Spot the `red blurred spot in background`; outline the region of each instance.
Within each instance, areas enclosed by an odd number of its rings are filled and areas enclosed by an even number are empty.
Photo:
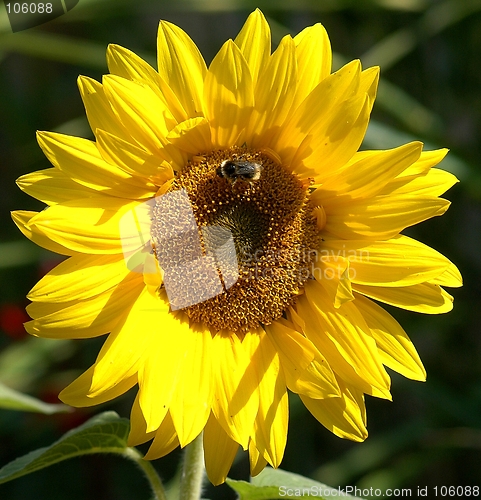
[[[16,339],[20,339],[28,335],[24,328],[23,323],[30,320],[30,319],[23,307],[13,303],[5,303],[0,306],[0,330],[12,338]]]

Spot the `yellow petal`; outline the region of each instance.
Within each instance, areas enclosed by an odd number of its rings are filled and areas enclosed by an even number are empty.
[[[419,159],[411,166],[399,175],[399,177],[405,177],[409,179],[407,180],[417,177],[421,175],[426,175],[430,169],[442,161],[447,154],[449,150],[444,148],[444,149],[435,150],[431,151],[423,151]]]
[[[268,463],[259,452],[255,445],[254,441],[251,440],[249,443],[249,453],[250,473],[252,477],[258,475],[265,468]]]
[[[215,371],[213,376],[216,385],[213,406],[213,412],[217,420],[229,437],[239,443],[243,448],[247,449],[249,438],[252,431],[259,404],[257,389],[257,380],[254,363],[250,360],[251,344],[257,345],[259,339],[255,334],[247,333],[242,343],[236,335],[218,333],[213,340],[213,352],[212,357]]]
[[[149,449],[144,458],[147,460],[151,460],[160,458],[168,454],[180,445],[176,433],[172,419],[168,412],[159,428],[157,430],[153,441]]]
[[[212,150],[212,144],[210,127],[208,121],[202,117],[199,117],[190,119],[178,124],[169,134],[167,137],[170,142],[176,147],[194,155]]]
[[[408,177],[400,177],[390,182],[379,194],[386,195],[391,195],[414,194],[422,196],[440,196],[457,183],[458,179],[451,173],[432,167],[426,175],[412,178]]]
[[[348,259],[350,264],[349,275],[351,281],[358,284],[393,287],[408,286],[428,281],[442,274],[451,264],[449,260],[441,254],[428,246],[406,236],[401,235],[386,241],[373,242],[364,240],[325,240],[322,245],[322,251],[335,258],[341,256]]]
[[[172,168],[165,160],[169,155],[164,155],[162,150],[156,155],[152,154],[132,143],[125,141],[102,130],[97,130],[97,147],[102,157],[108,162],[116,165],[122,170],[135,178],[140,177],[142,183],[149,192],[155,194],[159,185],[174,177]]]
[[[24,325],[29,334],[46,338],[90,338],[106,334],[113,330],[121,321],[125,314],[145,287],[141,276],[131,273],[122,283],[111,289],[94,297],[80,301],[59,302],[55,303],[35,302],[27,306],[27,312],[34,319]]]
[[[258,328],[257,332],[261,340],[252,355],[251,363],[254,365],[258,380],[259,408],[255,421],[255,445],[263,457],[275,468],[279,466],[284,453],[287,438],[288,416],[288,401],[285,378],[276,352],[273,345],[267,336],[262,330]]]
[[[374,104],[377,92],[380,74],[380,68],[376,66],[362,71],[360,77],[360,83],[358,91],[360,93],[368,93],[371,110]]]
[[[441,215],[448,209],[450,202],[446,200],[430,196],[398,195],[400,196],[378,196],[365,200],[355,200],[351,202],[333,206],[328,205],[324,206],[326,214],[326,224],[325,229],[335,236],[344,239],[372,239],[381,240],[395,237],[401,230],[435,216]]]
[[[282,368],[286,377],[286,382],[289,389],[296,393],[301,393],[311,397],[320,398],[330,397],[340,395],[335,377],[327,362],[308,339],[296,331],[284,325],[278,320],[265,327],[268,337],[277,350]]]
[[[156,192],[142,180],[131,176],[116,165],[105,161],[98,150],[94,142],[84,139],[55,133],[43,132],[37,132],[37,138],[40,146],[51,163],[62,171],[69,177],[88,188],[98,191],[108,195],[132,199],[147,198]]]
[[[451,287],[459,287],[463,285],[463,282],[461,274],[457,267],[452,263],[450,263],[449,267],[441,274],[435,278],[429,281],[434,284],[442,286]]]
[[[155,436],[155,431],[147,432],[147,424],[141,410],[139,400],[139,393],[137,392],[135,399],[132,405],[131,413],[130,418],[130,430],[127,443],[128,446],[136,446],[144,443],[154,438]]]
[[[205,426],[211,412],[213,389],[213,373],[211,348],[212,342],[212,337],[208,328],[197,328],[190,326],[190,334],[186,340],[186,348],[177,384],[170,407],[170,411],[181,447],[185,446],[198,436]]]
[[[103,77],[103,89],[118,120],[122,122],[129,130],[133,138],[145,148],[154,153],[166,143],[165,138],[168,132],[176,123],[166,104],[151,88],[115,75],[108,75]]]
[[[204,445],[204,457],[206,472],[209,479],[214,486],[224,483],[230,469],[237,453],[239,445],[228,436],[219,424],[212,413],[204,429],[203,441]]]
[[[257,9],[249,15],[243,27],[233,42],[238,46],[248,65],[254,85],[256,84],[259,74],[265,67],[269,58],[271,50],[271,35],[270,28],[261,10]]]
[[[235,145],[240,145],[244,142],[243,133],[254,104],[254,99],[252,79],[246,60],[237,46],[231,41],[227,41],[213,60],[206,75],[204,91],[205,117],[209,120],[212,132],[212,138],[213,146],[217,148],[225,148]]]
[[[143,303],[139,309],[141,317],[137,318],[137,326],[132,325],[132,332],[126,332],[126,336],[131,334],[134,339],[139,331],[143,332],[146,348],[142,355],[142,361],[139,370],[140,404],[147,423],[147,431],[155,430],[160,426],[170,406],[179,382],[184,359],[188,354],[188,347],[195,332],[190,331],[188,322],[173,315],[169,310],[169,303],[157,294],[155,296],[147,292],[142,298]],[[125,342],[129,342],[127,336]]]
[[[297,68],[295,58],[295,47],[294,42],[290,36],[286,36],[281,41],[277,49],[268,60],[266,65],[260,73],[258,83],[255,89],[255,106],[245,136],[246,142],[252,147],[269,147],[271,140],[275,139],[291,108],[295,92],[297,77]]]
[[[94,256],[79,254],[65,260],[44,276],[33,288],[27,296],[31,301],[55,302],[83,300],[103,293],[121,283],[131,271],[127,266],[122,255],[104,255]]]
[[[317,206],[313,209],[312,214],[313,218],[315,218],[318,231],[320,231],[325,228],[326,220],[326,214],[324,208],[321,206]]]
[[[319,120],[302,142],[292,160],[292,169],[302,177],[313,177],[317,182],[331,175],[344,165],[355,153],[362,143],[369,121],[369,116],[371,108],[370,101],[367,94],[361,94],[345,101],[332,110],[325,120]]]
[[[364,400],[362,393],[356,389],[344,385],[340,383],[342,390],[342,397],[338,398],[318,399],[312,399],[301,395],[301,399],[307,408],[319,422],[334,434],[339,437],[361,442],[367,438],[366,419]]]
[[[328,179],[311,196],[313,203],[321,205],[328,203],[332,205],[344,199],[346,203],[354,199],[372,197],[380,192],[385,185],[419,158],[422,148],[422,143],[414,142],[388,151],[376,151],[369,155],[363,156],[363,158],[348,162],[340,172],[336,172]]]
[[[207,69],[203,58],[195,44],[185,32],[173,24],[162,20],[159,25],[157,43],[158,71],[161,77],[170,87],[179,100],[187,114],[187,117],[195,117],[201,115],[203,107],[203,83]]]
[[[104,392],[117,384],[119,380],[138,372],[140,391],[140,403],[147,421],[150,421],[142,405],[142,391],[144,390],[141,371],[146,359],[153,355],[158,347],[157,342],[159,325],[165,325],[166,315],[164,301],[159,297],[152,297],[148,291],[144,288],[138,297],[127,311],[123,310],[119,312],[120,321],[113,330],[102,347],[96,361],[92,383],[90,390],[90,395],[96,395]],[[156,401],[152,399],[152,404],[162,405],[159,397]],[[168,343],[162,348],[168,351]]]
[[[129,80],[142,83],[158,90],[159,82],[159,74],[145,61],[133,52],[121,46],[114,44],[109,44],[106,53],[109,72],[114,75],[120,76]]]
[[[50,239],[47,235],[35,228],[31,228],[28,223],[39,214],[37,212],[25,211],[19,211],[10,212],[14,222],[23,234],[34,243],[50,251],[63,255],[75,255],[77,252],[69,248]]]
[[[318,123],[327,121],[335,108],[341,103],[355,95],[359,87],[361,69],[359,61],[353,61],[323,80],[307,97],[292,114],[282,127],[276,142],[270,147],[279,154],[285,164],[289,164],[300,145]]]
[[[423,365],[415,348],[405,332],[396,320],[386,311],[372,301],[357,294],[355,303],[365,320],[378,347],[380,356],[383,364],[410,379],[423,381],[427,378]]]
[[[136,384],[137,378],[135,374],[127,378],[120,380],[118,384],[101,394],[94,397],[90,396],[89,393],[94,370],[94,365],[85,372],[60,392],[59,399],[65,403],[77,407],[87,407],[97,405],[111,400],[125,393]]]
[[[317,260],[315,267],[313,267],[312,272],[313,277],[320,283],[328,294],[335,308],[339,308],[344,303],[354,299],[352,292],[350,278],[351,280],[351,273],[349,265],[350,264],[345,255],[341,256],[339,251],[337,254],[324,242],[320,251],[321,258]]]
[[[143,273],[144,282],[147,286],[150,292],[155,294],[163,282],[163,273],[156,258],[151,254],[147,254],[144,262]]]
[[[438,285],[427,283],[423,283],[415,285],[393,288],[389,287],[369,286],[355,284],[353,287],[354,290],[366,296],[394,306],[409,310],[426,314],[439,314],[449,312],[453,307],[453,297],[450,295]]]
[[[92,254],[118,254],[123,252],[123,245],[127,246],[130,238],[136,244],[138,240],[137,227],[124,227],[122,235],[120,224],[123,216],[139,207],[139,203],[106,196],[99,196],[94,198],[75,200],[52,206],[32,217],[28,223],[28,229],[42,234],[59,244],[77,252]],[[125,241],[121,242],[121,235]]]
[[[80,92],[85,108],[88,120],[93,133],[96,134],[96,130],[100,129],[108,132],[127,141],[132,141],[131,135],[123,123],[119,122],[105,94],[102,84],[88,77],[80,76],[77,81]]]
[[[130,133],[137,143],[152,153],[161,155],[165,154],[169,145],[166,138],[170,130],[178,124],[168,107],[168,103],[160,98],[151,88],[114,75],[108,75],[103,78],[104,89],[118,119],[128,128]],[[175,163],[182,166],[185,162],[185,158],[176,148],[170,148],[168,151]]]
[[[69,178],[65,173],[56,168],[49,168],[24,175],[17,179],[16,183],[24,192],[37,199],[49,205],[51,205],[73,199],[88,197],[96,195],[96,191],[85,187]]]
[[[167,103],[169,109],[177,121],[182,121],[187,119],[187,115],[182,105],[170,87],[150,65],[134,53],[127,49],[117,45],[109,44],[107,51],[107,61],[110,73],[130,80],[139,82],[150,87],[159,97]]]
[[[298,71],[298,86],[293,106],[297,107],[312,90],[324,79],[330,75],[332,64],[332,54],[330,42],[325,28],[318,23],[313,26],[306,28],[293,38],[296,45],[296,56]]]
[[[363,392],[390,399],[389,387],[390,380],[379,358],[376,345],[362,316],[352,302],[347,302],[336,310],[323,288],[316,281],[310,281],[305,287],[305,295],[298,298],[297,311],[305,321],[305,334],[325,357],[336,375]]]

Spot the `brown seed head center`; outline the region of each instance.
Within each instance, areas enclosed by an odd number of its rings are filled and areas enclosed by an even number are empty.
[[[192,321],[207,324],[213,331],[226,330],[239,333],[268,324],[280,317],[288,306],[294,303],[306,280],[312,275],[311,267],[319,240],[316,222],[312,215],[308,186],[272,159],[272,155],[243,148],[236,147],[226,150],[216,151],[194,158],[175,179],[168,193],[183,194],[183,202],[157,203],[154,209],[152,235],[158,260],[165,273],[164,281],[173,308],[184,309]],[[232,173],[233,167],[224,175],[219,169],[225,160],[239,164],[238,176]],[[211,297],[200,301],[204,292]],[[176,234],[184,234],[181,239],[170,236]],[[250,169],[247,175],[240,175]]]

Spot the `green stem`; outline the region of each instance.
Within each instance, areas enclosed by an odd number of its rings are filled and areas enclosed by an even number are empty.
[[[197,438],[186,447],[185,451],[180,488],[180,500],[199,500],[201,496],[201,492],[204,475],[203,433],[201,433]]]
[[[134,448],[129,447],[123,452],[122,456],[135,462],[141,469],[145,475],[151,487],[155,500],[166,500],[167,498],[161,481],[159,476],[156,471],[151,462],[143,459],[141,453]]]

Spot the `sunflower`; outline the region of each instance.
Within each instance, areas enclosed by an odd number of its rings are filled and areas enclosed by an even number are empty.
[[[89,338],[109,334],[94,364],[59,395],[63,401],[74,406],[91,406],[111,400],[137,385],[138,391],[132,408],[130,442],[133,446],[153,439],[146,458],[155,459],[186,445],[203,432],[206,472],[214,485],[224,481],[239,447],[248,450],[253,476],[269,464],[277,468],[283,456],[288,429],[288,391],[297,394],[316,419],[337,436],[361,442],[367,437],[364,394],[390,400],[390,379],[385,366],[413,380],[425,380],[425,371],[415,349],[402,327],[378,303],[429,314],[446,313],[452,308],[452,297],[441,288],[461,286],[461,277],[455,265],[431,248],[401,233],[407,227],[446,212],[450,202],[438,197],[458,181],[452,174],[435,168],[447,150],[424,152],[422,142],[413,142],[391,150],[359,151],[368,123],[378,84],[379,68],[362,69],[358,60],[331,74],[331,49],[325,29],[318,23],[293,37],[285,36],[271,55],[270,28],[259,9],[252,13],[235,40],[226,41],[208,68],[193,41],[178,27],[162,20],[158,33],[158,71],[124,47],[109,45],[107,53],[109,72],[101,82],[80,76],[78,84],[95,140],[39,131],[38,143],[54,167],[20,177],[19,188],[48,205],[42,212],[16,211],[12,216],[22,232],[36,244],[68,257],[30,291],[28,333],[45,338]]]

